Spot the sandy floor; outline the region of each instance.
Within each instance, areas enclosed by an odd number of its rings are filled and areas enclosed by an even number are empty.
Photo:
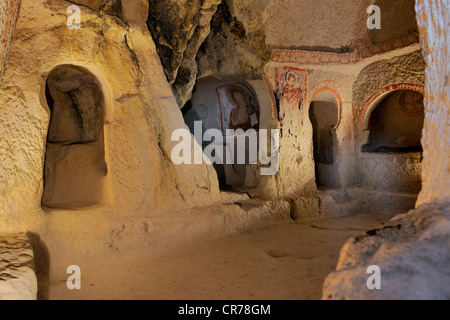
[[[69,291],[66,286],[67,276],[51,276],[48,288],[44,295],[51,299],[165,299],[171,300],[200,299],[214,300],[219,299],[235,299],[239,300],[258,299],[296,299],[320,299],[324,279],[336,266],[341,248],[350,236],[356,235],[376,227],[387,220],[386,216],[358,215],[359,216],[306,224],[293,223],[283,223],[206,243],[197,243],[156,256],[150,252],[130,253],[125,252],[117,253],[106,260],[82,265],[82,290]]]

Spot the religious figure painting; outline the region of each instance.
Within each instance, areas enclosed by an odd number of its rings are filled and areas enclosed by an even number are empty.
[[[293,68],[288,68],[284,67],[276,70],[276,75],[277,87],[276,96],[278,101],[282,101],[290,105],[295,105],[301,107],[302,104],[306,97],[307,79],[306,71],[304,70]]]
[[[223,134],[226,135],[228,129],[235,131],[241,129],[245,132],[251,129],[259,130],[260,118],[260,110],[258,101],[256,96],[251,89],[242,83],[236,83],[223,86],[216,89],[217,91],[219,102],[219,122],[221,126]]]

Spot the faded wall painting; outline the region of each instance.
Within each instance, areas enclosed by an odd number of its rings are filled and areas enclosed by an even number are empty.
[[[228,130],[237,130],[241,129],[245,131],[252,129],[259,130],[260,116],[260,108],[256,96],[251,89],[242,83],[234,83],[219,87],[216,89],[219,102],[219,123],[223,133],[225,136]]]
[[[299,69],[286,67],[281,68],[277,68],[275,71],[276,83],[277,85],[276,90],[276,96],[278,101],[286,103],[290,105],[296,105],[301,106],[306,99],[307,77],[306,70]]]
[[[424,97],[421,93],[413,91],[406,91],[401,95],[399,104],[402,111],[407,115],[411,117],[416,117],[423,116],[424,112],[425,112],[424,107]]]
[[[269,78],[272,82],[275,101],[278,117],[278,121],[282,124],[286,111],[289,109],[294,109],[301,108],[303,104],[307,99],[307,72],[305,69],[301,69],[285,66],[283,67],[275,67],[273,71],[267,73]]]

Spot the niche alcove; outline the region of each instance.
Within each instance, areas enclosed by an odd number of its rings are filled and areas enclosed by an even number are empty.
[[[257,152],[253,147],[258,145],[258,132],[260,127],[261,119],[260,105],[256,94],[251,85],[238,76],[210,76],[198,80],[192,98],[183,109],[185,121],[193,134],[195,134],[195,123],[201,121],[202,135],[209,129],[219,130],[223,137],[223,144],[219,142],[223,147],[224,153],[222,158],[225,164],[214,164],[218,177],[221,190],[231,190],[243,191],[247,188],[257,187],[258,181],[258,175],[256,171],[258,167]],[[218,143],[214,141],[197,141],[202,143],[203,150],[209,146]],[[245,162],[238,152],[238,148],[245,153]],[[242,134],[252,132],[251,138]],[[255,151],[253,157],[249,156],[251,151]],[[233,164],[228,163],[226,159],[232,160]],[[245,148],[241,147],[245,140]],[[232,154],[231,158],[226,156]]]
[[[331,91],[321,91],[314,99],[311,103],[309,111],[310,115],[310,119],[313,126],[313,133],[314,155],[317,187],[320,189],[335,189],[341,187],[338,167],[336,159],[337,151],[337,141],[336,128],[339,122],[339,104],[335,97]]]
[[[103,180],[107,173],[104,149],[104,96],[97,78],[84,68],[71,65],[62,65],[53,69],[48,76],[46,84],[46,99],[51,114],[47,140],[44,173],[44,189],[42,203],[43,207],[58,208],[80,208],[100,203],[102,198]]]
[[[423,95],[417,92],[408,90],[399,90],[390,94],[381,101],[372,112],[368,123],[369,143],[363,146],[363,152],[376,152],[380,153],[387,152],[395,152],[399,153],[406,152],[422,152],[421,140],[424,123],[424,99]]]
[[[362,147],[362,155],[361,159],[363,167],[364,184],[368,187],[386,191],[414,194],[418,194],[422,186],[421,172],[422,168],[422,149],[421,140],[424,123],[424,98],[421,93],[409,90],[398,90],[387,94],[378,102],[374,104],[366,115],[365,126],[365,143]]]

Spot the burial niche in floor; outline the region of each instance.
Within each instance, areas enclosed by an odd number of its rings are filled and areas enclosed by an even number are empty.
[[[42,202],[43,207],[58,208],[80,208],[98,204],[102,199],[104,179],[107,173],[104,149],[104,98],[102,90],[97,78],[84,68],[71,65],[61,65],[52,70],[47,79],[46,88],[46,99],[51,113],[47,141],[44,174],[44,190]]]
[[[314,155],[317,187],[320,189],[336,189],[341,187],[338,166],[336,159],[337,151],[337,142],[336,127],[339,121],[339,106],[337,101],[332,92],[328,91],[321,91],[314,99],[310,106],[310,119],[313,126],[313,135]]]

